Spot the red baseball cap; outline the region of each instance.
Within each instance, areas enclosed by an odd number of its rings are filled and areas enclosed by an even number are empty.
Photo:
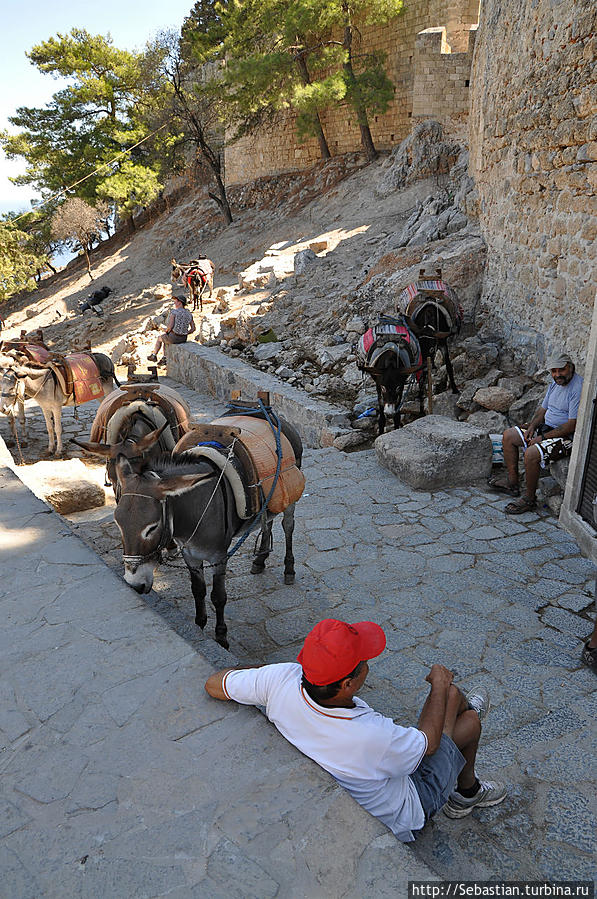
[[[386,637],[381,627],[375,623],[367,621],[350,624],[334,619],[325,619],[317,624],[306,637],[303,647],[296,660],[302,665],[304,675],[311,684],[322,686],[336,682],[351,673],[361,661],[365,661],[378,656],[386,647]]]

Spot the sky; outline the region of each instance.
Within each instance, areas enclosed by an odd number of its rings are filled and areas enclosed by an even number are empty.
[[[32,46],[58,33],[67,33],[74,27],[82,27],[94,34],[111,34],[116,47],[130,50],[141,49],[157,32],[174,28],[178,30],[194,4],[193,0],[104,0],[100,3],[83,4],[78,0],[62,0],[56,3],[49,3],[45,0],[3,0],[2,49],[0,56],[0,129],[17,130],[8,124],[8,118],[20,106],[43,106],[50,100],[53,93],[60,88],[61,82],[50,75],[40,73],[24,55]],[[30,201],[35,195],[29,186],[16,187],[8,179],[24,171],[24,164],[19,161],[8,161],[0,149],[0,212],[13,211],[24,211],[30,208]]]

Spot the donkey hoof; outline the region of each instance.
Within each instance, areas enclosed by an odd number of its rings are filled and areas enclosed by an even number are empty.
[[[197,615],[195,618],[195,624],[201,628],[203,630],[207,622],[207,615],[203,618],[199,618]]]
[[[295,583],[295,574],[293,573],[286,573],[284,576],[284,584],[287,585],[291,585]]]
[[[218,635],[216,632],[216,642],[225,649],[229,651],[229,644],[226,635]]]
[[[257,562],[253,562],[250,571],[250,573],[255,574],[259,574],[263,573],[265,569],[265,565],[263,564],[258,564]]]

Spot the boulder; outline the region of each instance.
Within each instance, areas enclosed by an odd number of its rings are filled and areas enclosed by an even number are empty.
[[[346,331],[349,336],[354,337],[358,337],[365,333],[367,329],[365,321],[360,316],[355,316],[346,323]]]
[[[550,474],[559,485],[562,491],[565,489],[567,480],[570,462],[570,458],[566,457],[550,463]]]
[[[153,290],[153,294],[155,299],[161,299],[170,298],[172,295],[172,285],[170,284],[158,283],[160,284],[156,284]]]
[[[509,414],[512,422],[517,425],[521,425],[530,421],[536,409],[542,402],[546,393],[546,384],[537,384],[527,391],[511,405]]]
[[[313,251],[315,255],[328,249],[328,239],[317,239],[319,240],[314,240],[309,243],[309,249]]]
[[[431,490],[449,486],[468,486],[471,482],[486,480],[491,472],[492,448],[490,437],[480,429],[466,422],[456,422],[442,416],[432,415],[420,419],[400,429],[382,435],[375,440],[375,449],[379,462],[415,489]]]
[[[91,472],[80,459],[69,459],[37,462],[23,470],[22,478],[36,495],[47,502],[58,512],[64,515],[105,505],[105,490],[93,477]]]
[[[454,394],[450,391],[445,391],[433,397],[433,414],[445,417],[454,420],[458,419],[459,408],[458,406],[459,394]]]
[[[333,443],[334,447],[340,450],[354,449],[361,446],[369,440],[368,434],[360,430],[349,430],[335,437]]]
[[[115,365],[119,365],[124,354],[131,349],[131,347],[127,338],[123,336],[114,347],[111,352],[111,357],[112,361]]]
[[[351,362],[344,371],[343,376],[344,380],[349,386],[357,389],[361,387],[363,380],[363,373],[358,368],[355,362]]]
[[[221,322],[219,318],[213,315],[205,314],[200,318],[195,339],[202,344],[212,345],[219,342],[222,334],[221,327]]]
[[[480,428],[489,434],[501,434],[509,426],[506,417],[499,412],[490,410],[486,411],[484,410],[475,412],[467,418],[467,422],[475,426]]]
[[[483,388],[477,390],[473,397],[474,402],[487,409],[500,412],[506,412],[515,400],[516,396],[509,390],[496,386]]]
[[[267,343],[260,344],[253,349],[254,356],[258,361],[263,362],[269,361],[275,359],[283,349],[283,344],[280,342],[269,342]]]
[[[501,377],[497,382],[497,386],[506,389],[515,395],[515,399],[519,399],[529,385],[529,379],[523,376],[524,377]]]
[[[315,351],[316,359],[318,364],[323,371],[330,371],[337,364],[351,354],[352,348],[351,344],[347,343],[343,343],[333,346],[329,346],[323,347]]]
[[[306,249],[296,253],[294,257],[294,272],[296,276],[302,274],[317,261],[317,257],[312,249]]]

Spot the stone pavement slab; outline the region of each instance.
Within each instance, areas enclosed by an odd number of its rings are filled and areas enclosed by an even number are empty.
[[[210,640],[203,641],[210,659],[195,650],[75,536],[64,521],[31,493],[8,468],[0,468],[1,659],[0,704],[0,863],[3,895],[15,899],[171,897],[355,897],[404,893],[408,878],[433,879],[431,870],[362,809],[321,769],[284,741],[257,710],[214,701],[205,694],[202,685],[215,666],[233,665],[235,659]]]
[[[595,872],[594,766],[590,752],[597,699],[595,674],[580,664],[581,639],[592,631],[594,568],[548,512],[511,519],[502,513],[506,500],[483,489],[462,488],[415,492],[379,466],[372,451],[347,454],[331,449],[309,449],[305,455],[306,491],[297,508],[295,539],[297,582],[290,588],[282,584],[283,539],[277,524],[272,558],[262,576],[250,576],[251,540],[229,562],[227,617],[232,656],[245,664],[294,659],[306,631],[321,617],[378,620],[388,635],[388,650],[374,663],[362,696],[376,708],[403,723],[415,723],[427,691],[424,677],[434,660],[451,666],[460,684],[486,683],[494,704],[486,724],[479,757],[479,774],[506,780],[512,787],[506,803],[456,822],[439,815],[410,848],[401,847],[383,828],[360,857],[351,889],[361,886],[361,895],[383,896],[395,888],[384,884],[383,863],[378,877],[376,859],[390,857],[393,871],[405,852],[442,878],[590,878]],[[97,641],[117,639],[148,607],[159,613],[190,648],[218,666],[223,656],[213,640],[213,610],[203,635],[195,626],[188,574],[175,563],[157,570],[154,591],[140,601],[136,595],[104,620],[88,612],[85,628]],[[20,604],[20,594],[3,599],[15,620],[4,637],[9,650],[17,631],[28,655],[39,644],[69,656],[71,598],[58,606],[50,629],[39,630],[39,608],[48,561],[42,570],[17,565],[13,574],[18,589],[28,589],[37,599]],[[116,713],[108,691],[123,705],[119,726],[135,736],[156,681],[178,663],[168,656],[170,643],[165,641],[162,667],[132,678],[125,668],[121,680],[102,692],[102,705],[78,716],[76,734],[102,734]],[[120,539],[113,521],[86,519],[83,513],[72,518],[74,528],[119,576],[122,570]],[[222,408],[213,400],[166,380],[183,393],[195,415],[207,420]],[[245,858],[262,867],[263,839],[254,835],[249,841],[256,854],[250,855],[233,832],[225,836],[242,849]],[[274,829],[294,827],[296,821],[271,806],[264,816]],[[142,699],[131,710],[117,690],[128,690],[129,678],[137,683]],[[207,895],[221,895],[212,861],[202,883]],[[235,740],[218,752],[218,762],[239,764]],[[222,842],[215,860],[228,871],[236,852]],[[295,870],[325,864],[303,855]],[[223,715],[203,730],[215,733],[228,719]],[[35,529],[28,510],[14,522]],[[7,724],[15,734],[25,725],[18,715]],[[268,725],[257,717],[250,743]],[[71,577],[81,580],[86,568],[72,566]],[[292,848],[286,844],[273,858],[288,858]],[[192,895],[183,884],[172,895]],[[196,750],[202,734],[189,735]],[[233,721],[247,722],[245,709]],[[186,710],[181,713],[183,727],[189,727]],[[106,815],[111,804],[93,814]]]

